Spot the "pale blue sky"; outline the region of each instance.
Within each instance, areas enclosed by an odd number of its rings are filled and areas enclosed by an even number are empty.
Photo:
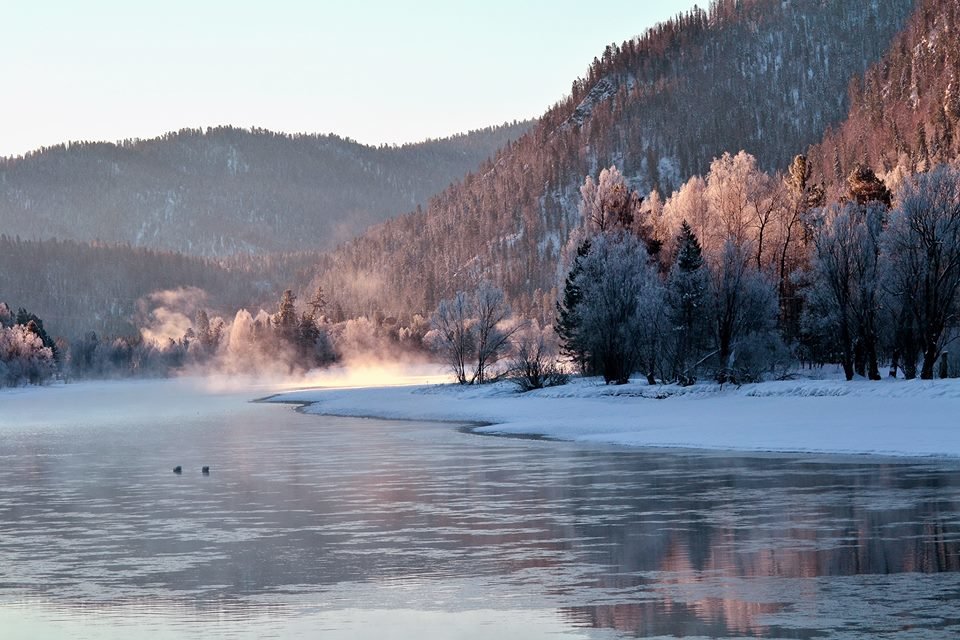
[[[67,140],[112,140],[128,137],[149,137],[174,129],[225,124],[262,127],[289,132],[332,132],[372,144],[418,141],[510,120],[537,116],[568,92],[571,84],[608,43],[622,41],[695,4],[692,0],[645,1],[600,4],[575,0],[428,0],[408,3],[370,0],[315,1],[265,0],[260,2],[183,0],[140,2],[133,0],[3,0],[0,13],[0,155],[12,155]]]

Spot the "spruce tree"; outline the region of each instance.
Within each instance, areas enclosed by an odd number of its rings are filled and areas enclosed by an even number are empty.
[[[862,206],[872,202],[878,202],[889,208],[892,201],[892,195],[887,187],[876,175],[872,168],[860,163],[848,177],[849,195],[851,200]]]
[[[680,232],[676,238],[677,256],[670,273],[668,285],[668,297],[672,325],[675,334],[673,372],[674,378],[682,384],[693,384],[697,376],[690,362],[704,340],[705,328],[704,306],[707,289],[707,280],[702,251],[698,238],[687,222],[683,221]]]
[[[582,299],[582,292],[576,282],[577,278],[582,270],[582,260],[589,254],[592,242],[588,239],[582,242],[577,248],[577,255],[566,278],[562,299],[556,303],[556,312],[555,331],[560,341],[562,355],[573,360],[584,374],[589,374],[593,372],[589,362],[589,355],[586,351],[580,336],[580,323],[578,307]]]
[[[56,343],[45,330],[43,321],[35,314],[28,311],[20,306],[17,312],[14,324],[26,326],[30,332],[39,337],[44,347],[50,348],[58,364],[61,356],[59,348]]]
[[[295,306],[296,297],[290,289],[286,289],[283,294],[278,306],[278,311],[273,318],[273,323],[278,336],[289,344],[293,344],[297,341],[299,329],[299,320],[296,313]]]
[[[320,316],[325,308],[327,303],[322,286],[318,286],[316,293],[309,303],[312,312],[310,317],[314,320],[318,320]]]

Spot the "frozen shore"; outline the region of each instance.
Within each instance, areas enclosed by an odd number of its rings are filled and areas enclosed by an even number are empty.
[[[707,384],[690,387],[650,386],[640,382],[611,388],[594,379],[575,379],[569,385],[520,394],[508,383],[474,387],[447,385],[300,390],[273,396],[272,401],[303,403],[307,413],[397,419],[431,420],[483,424],[475,430],[480,433],[539,436],[562,440],[635,446],[747,451],[861,454],[891,456],[960,457],[960,380],[915,381],[885,380],[880,382],[828,380],[807,380],[764,383],[733,388]]]

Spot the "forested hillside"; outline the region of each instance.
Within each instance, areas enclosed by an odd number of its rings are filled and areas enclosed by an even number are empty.
[[[905,175],[928,170],[936,164],[955,160],[960,154],[960,3],[956,0],[921,0],[907,27],[898,35],[881,63],[872,66],[866,74],[852,83],[850,115],[844,122],[827,133],[823,142],[813,147],[809,153],[815,178],[822,179],[834,192],[845,188],[846,177],[859,164],[870,165],[879,175],[885,175],[890,186],[895,187]]]
[[[415,207],[487,159],[509,140],[518,138],[530,123],[514,123],[439,140],[401,146],[373,148],[333,135],[284,135],[260,129],[249,130],[227,127],[181,131],[150,140],[130,140],[119,143],[71,143],[48,148],[17,158],[0,159],[0,232],[26,239],[62,239],[122,243],[201,256],[223,256],[235,253],[331,248],[377,222]]]
[[[53,240],[41,241],[25,241],[0,235],[0,302],[25,307],[42,318],[52,335],[73,339],[88,331],[113,335],[135,335],[139,332],[132,323],[136,320],[138,302],[153,292],[190,287],[201,289],[209,294],[208,307],[226,312],[274,298],[278,288],[266,275],[267,271],[293,278],[279,264],[248,261],[245,266],[227,267],[212,260],[141,248]]]
[[[841,121],[848,113],[848,83],[880,58],[911,12],[912,0],[878,0],[869,3],[811,0],[726,0],[713,3],[709,11],[696,9],[652,29],[638,39],[608,48],[590,67],[586,75],[573,83],[571,95],[546,112],[535,128],[483,166],[431,200],[426,210],[386,222],[337,251],[321,264],[323,285],[357,314],[432,309],[438,299],[487,277],[503,287],[525,314],[545,319],[552,314],[560,253],[577,219],[578,190],[586,175],[596,175],[602,167],[617,164],[633,189],[667,196],[693,174],[705,174],[715,156],[744,149],[755,155],[762,170],[785,170],[792,156],[820,140],[828,127]],[[646,204],[656,208],[659,197],[652,196]]]
[[[958,0],[886,0],[861,5],[838,2],[715,2],[708,13],[697,9],[604,53],[574,85],[570,96],[550,109],[533,129],[417,211],[382,224],[327,255],[316,252],[314,233],[338,235],[304,213],[311,206],[347,195],[367,208],[353,216],[334,216],[337,225],[358,224],[382,196],[383,211],[398,201],[385,195],[391,188],[409,193],[437,177],[429,169],[490,149],[524,125],[399,148],[370,149],[332,136],[288,136],[229,128],[182,132],[151,141],[61,146],[1,164],[0,195],[25,207],[40,236],[58,236],[60,227],[99,238],[130,221],[119,208],[91,209],[96,193],[157,204],[166,192],[143,185],[180,184],[185,198],[136,222],[158,236],[122,244],[15,240],[5,222],[0,229],[0,299],[30,307],[59,335],[74,336],[87,330],[130,332],[138,300],[156,290],[190,285],[208,290],[212,309],[270,306],[289,285],[303,298],[320,286],[328,293],[330,318],[426,316],[442,298],[487,279],[504,288],[518,314],[551,324],[565,265],[560,257],[571,233],[582,224],[579,208],[584,177],[616,163],[630,191],[646,195],[636,216],[658,226],[648,231],[669,247],[683,217],[689,220],[709,255],[724,242],[710,197],[720,184],[750,183],[756,216],[765,208],[770,222],[753,258],[762,269],[774,272],[782,305],[796,297],[792,274],[809,259],[809,247],[798,244],[801,210],[783,173],[794,155],[809,148],[810,186],[824,180],[828,203],[847,197],[851,171],[865,161],[894,189],[904,176],[956,157],[960,149],[957,34]],[[211,261],[134,247],[135,243],[179,246],[204,255],[230,254]],[[247,255],[238,249],[268,250],[274,243],[308,249]],[[275,239],[252,246],[241,229],[262,229],[251,237]],[[712,161],[743,148],[753,155]],[[90,229],[94,218],[107,225],[103,235]],[[235,227],[217,226],[236,210]],[[214,193],[205,206],[187,204]],[[320,169],[332,153],[339,159]]]

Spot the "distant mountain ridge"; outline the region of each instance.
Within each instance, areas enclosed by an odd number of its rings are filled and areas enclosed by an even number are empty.
[[[550,108],[534,127],[435,196],[424,207],[382,223],[325,255],[312,250],[211,262],[230,273],[230,303],[244,296],[243,281],[257,284],[259,300],[275,300],[277,286],[291,286],[308,296],[321,283],[339,317],[361,315],[406,318],[415,313],[430,313],[439,299],[487,278],[505,289],[516,313],[550,323],[554,309],[560,252],[578,218],[579,188],[585,178],[616,162],[634,189],[658,188],[662,198],[692,175],[705,173],[715,155],[744,148],[768,171],[783,170],[795,154],[808,152],[815,181],[825,180],[829,199],[847,191],[847,176],[858,163],[871,164],[887,181],[960,156],[960,0],[877,0],[865,3],[819,0],[721,0],[707,12],[696,10],[656,27],[635,41],[608,49],[572,87],[570,96]],[[54,283],[41,309],[57,309],[72,298],[56,298],[56,290],[72,294],[78,275],[66,265],[40,265],[22,274],[0,272],[0,299],[31,306],[30,288],[35,282]],[[136,251],[96,248],[84,259],[108,272],[112,262],[139,260]],[[60,175],[54,159],[67,155],[61,150],[45,157],[54,166],[32,165],[35,178]],[[147,272],[123,294],[128,302],[146,293],[152,280]],[[47,244],[45,254],[76,263],[74,246]],[[14,269],[40,250],[32,244],[8,244],[22,259],[7,262]],[[200,260],[186,283],[203,288],[207,261]],[[303,172],[293,157],[282,169],[291,183]],[[0,161],[0,193],[9,192],[8,161]],[[119,303],[110,314],[117,321],[130,315]],[[221,145],[216,145],[216,167],[226,167]],[[4,286],[5,277],[19,282],[18,288]],[[9,233],[0,219],[0,234]]]
[[[152,139],[107,143],[71,143],[45,148],[21,157],[0,159],[0,233],[30,239],[59,239],[121,243],[211,257],[243,252],[254,253],[331,248],[373,224],[419,205],[491,156],[509,140],[519,137],[531,124],[520,122],[474,131],[452,137],[399,146],[369,147],[335,135],[286,135],[265,130],[228,127],[187,129]]]

